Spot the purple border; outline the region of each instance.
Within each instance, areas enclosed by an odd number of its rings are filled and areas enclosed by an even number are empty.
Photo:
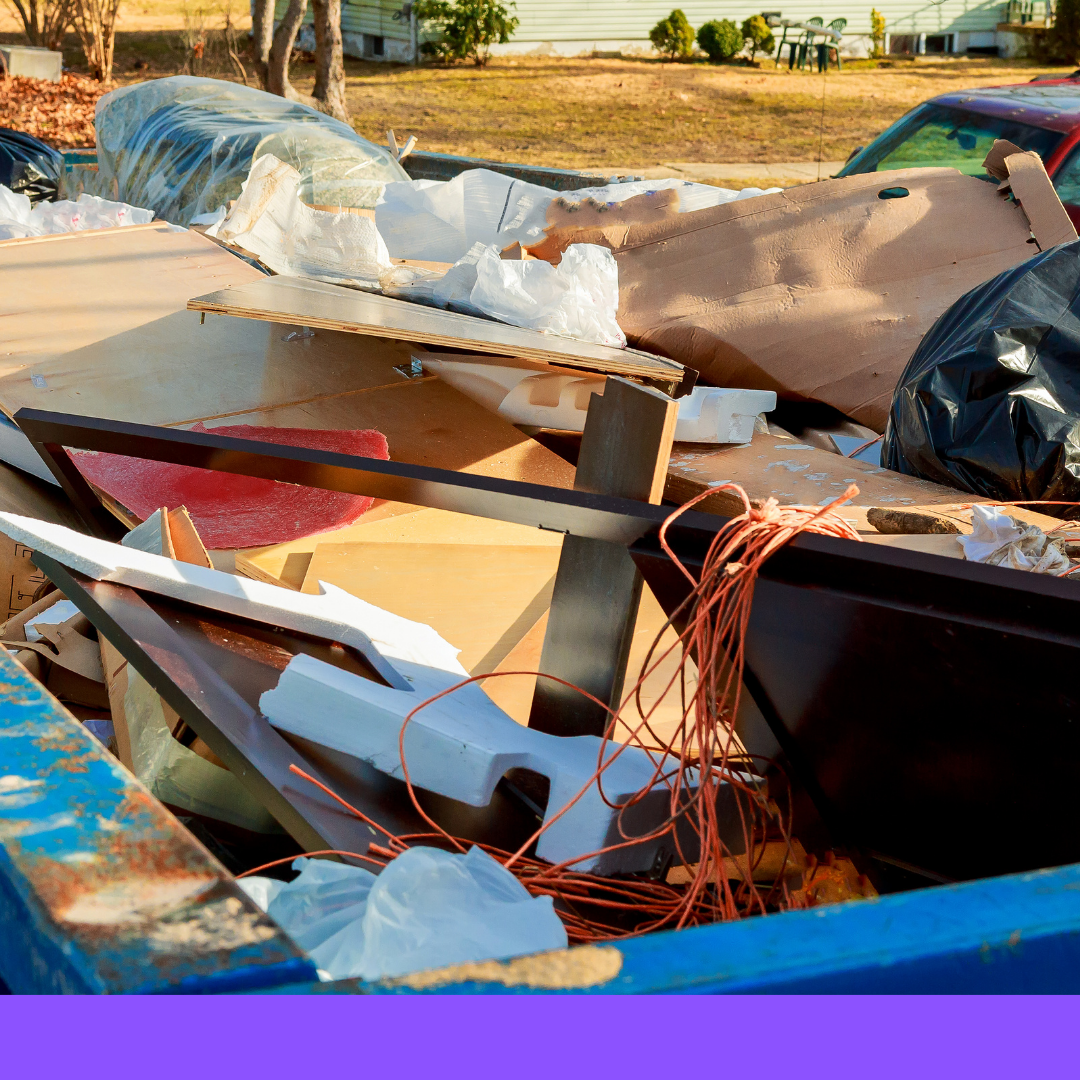
[[[218,998],[0,998],[3,1073],[10,1076],[75,1077],[79,1080],[190,1080],[207,1077],[249,1080],[370,1077],[374,1080],[408,1077],[519,1080],[560,1080],[564,1076],[640,1078],[703,1068],[722,1077],[795,1075],[799,1077],[878,1077],[1018,1078],[1053,1069],[1055,1075],[1075,1075],[1076,1002],[1069,998],[647,997],[421,997],[267,996]]]

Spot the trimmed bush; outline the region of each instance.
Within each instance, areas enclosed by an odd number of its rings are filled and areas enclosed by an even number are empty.
[[[744,48],[743,34],[731,19],[707,21],[697,32],[697,43],[713,63],[730,60]]]
[[[688,57],[693,49],[694,33],[682,9],[674,9],[668,17],[660,21],[650,32],[650,40],[656,50],[666,55],[673,61],[680,57]]]
[[[769,55],[775,46],[775,39],[771,29],[762,15],[753,15],[744,21],[741,28],[742,37],[750,49],[750,60],[753,62],[759,50]]]

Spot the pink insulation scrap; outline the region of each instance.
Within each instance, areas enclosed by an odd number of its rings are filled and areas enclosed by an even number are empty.
[[[245,548],[284,542],[350,525],[371,507],[373,498],[298,486],[281,482],[104,453],[77,452],[72,455],[80,473],[143,521],[162,506],[172,509],[185,505],[207,549]],[[388,443],[378,430],[330,430],[232,425],[213,428],[213,434],[388,460]],[[196,432],[211,432],[199,422],[190,429]]]

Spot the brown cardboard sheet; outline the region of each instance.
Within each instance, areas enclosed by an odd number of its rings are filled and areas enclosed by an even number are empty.
[[[972,288],[1037,253],[1027,218],[1019,205],[1001,198],[995,185],[944,167],[859,175],[807,185],[678,216],[671,220],[631,226],[615,249],[620,279],[619,321],[633,345],[671,357],[699,371],[703,380],[717,385],[769,389],[791,399],[821,401],[877,431],[883,430],[896,381],[924,333],[954,301]]]

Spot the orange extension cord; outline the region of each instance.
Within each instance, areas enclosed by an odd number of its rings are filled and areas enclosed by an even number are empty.
[[[552,896],[572,943],[593,942],[724,920],[789,906],[784,874],[764,895],[745,872],[734,887],[724,865],[733,855],[721,838],[716,808],[720,784],[731,785],[740,811],[746,865],[751,869],[760,861],[768,828],[782,836],[792,859],[790,829],[736,740],[734,729],[742,685],[745,639],[757,576],[767,559],[802,531],[857,540],[860,535],[834,511],[859,492],[854,485],[826,506],[814,510],[781,506],[771,497],[760,508],[752,507],[744,490],[734,483],[705,491],[672,513],[660,528],[661,547],[691,584],[691,593],[654,640],[639,677],[616,711],[574,686],[610,714],[594,775],[571,801],[512,853],[478,844],[512,872],[533,896]],[[525,854],[543,832],[596,783],[607,805],[619,810],[621,842],[555,866]],[[340,851],[310,852],[348,856],[381,867],[416,843],[428,842],[465,851],[470,842],[451,836],[423,811],[410,780],[404,752],[405,728],[421,710],[470,683],[506,675],[539,675],[535,672],[502,672],[469,677],[418,705],[404,720],[399,740],[404,778],[415,809],[433,832],[396,837],[294,764],[290,771],[315,785],[387,839],[385,844],[371,844],[367,855]],[[571,866],[601,853],[668,837],[692,876],[689,884],[673,885],[644,878],[613,878],[574,871]],[[697,580],[666,543],[669,527],[700,500],[723,489],[737,494],[746,509],[716,533]],[[618,808],[603,795],[603,773],[628,745],[647,751],[655,764],[651,781]],[[628,836],[622,830],[622,813],[661,786],[669,792],[669,816],[648,835]],[[683,707],[681,723],[669,740],[661,740],[649,725],[654,711],[677,684]],[[678,648],[681,662],[654,704],[645,712],[641,696],[642,684]],[[684,854],[675,829],[684,820],[697,835],[697,850]],[[661,637],[675,619],[687,623],[677,641],[659,652]],[[256,867],[240,878],[294,860],[292,856]],[[687,698],[688,672],[697,667],[697,686]],[[620,744],[612,739],[617,730],[626,736]]]

